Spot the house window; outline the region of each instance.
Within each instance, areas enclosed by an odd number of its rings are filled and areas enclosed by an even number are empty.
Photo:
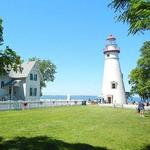
[[[34,88],[34,96],[37,96],[37,88]]]
[[[107,54],[107,57],[111,56],[109,55],[111,54]]]
[[[37,74],[34,74],[34,81],[37,81]]]
[[[30,88],[30,96],[32,96],[33,95],[32,88]]]
[[[30,96],[37,96],[37,88],[30,88]]]
[[[4,81],[1,81],[1,88],[5,87],[4,86]]]
[[[30,74],[30,80],[33,80],[33,74]]]

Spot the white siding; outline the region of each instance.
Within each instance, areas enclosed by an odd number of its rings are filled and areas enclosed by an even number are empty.
[[[26,100],[40,100],[40,73],[39,73],[37,65],[35,65],[32,69],[28,75],[28,77],[26,79]],[[33,88],[34,91],[34,88],[37,88],[37,95],[35,96],[30,96],[30,88]],[[30,80],[30,74],[33,74],[33,80]],[[34,75],[37,74],[37,81],[34,80]]]

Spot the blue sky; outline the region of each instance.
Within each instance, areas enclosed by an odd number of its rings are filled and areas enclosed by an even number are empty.
[[[84,95],[99,95],[101,90],[103,71],[104,60],[103,55],[103,49],[106,43],[105,39],[110,34],[116,35],[118,46],[121,48],[120,59],[121,68],[124,75],[124,81],[126,90],[129,91],[130,87],[128,84],[128,73],[136,66],[136,62],[139,56],[139,50],[145,40],[149,40],[149,33],[133,35],[128,36],[128,25],[123,24],[115,21],[114,17],[115,15],[111,9],[107,7],[110,1],[106,0],[101,1],[99,0],[43,0],[45,1],[37,0],[12,0],[14,1],[6,0],[1,0],[1,8],[0,15],[3,19],[4,33],[4,46],[9,45],[13,49],[26,61],[30,58],[35,56],[44,59],[50,59],[57,67],[57,74],[54,82],[47,83],[47,87],[43,91],[44,94],[61,94]]]

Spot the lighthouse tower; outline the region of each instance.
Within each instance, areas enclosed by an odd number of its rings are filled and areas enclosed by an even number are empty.
[[[104,49],[104,60],[105,58],[104,67],[103,81],[102,88],[102,95],[105,101],[105,102],[109,103],[118,104],[125,104],[127,103],[125,94],[125,90],[123,80],[123,75],[121,71],[119,60],[119,56],[120,50],[117,45],[116,43],[116,39],[113,35],[109,35],[107,39],[106,40],[106,45]]]

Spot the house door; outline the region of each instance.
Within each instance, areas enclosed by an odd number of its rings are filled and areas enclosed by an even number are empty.
[[[14,88],[13,91],[13,96],[14,100],[18,100],[20,98],[20,94],[19,87],[15,86],[12,88]]]
[[[9,95],[11,95],[11,91],[12,91],[10,86],[8,91]]]

